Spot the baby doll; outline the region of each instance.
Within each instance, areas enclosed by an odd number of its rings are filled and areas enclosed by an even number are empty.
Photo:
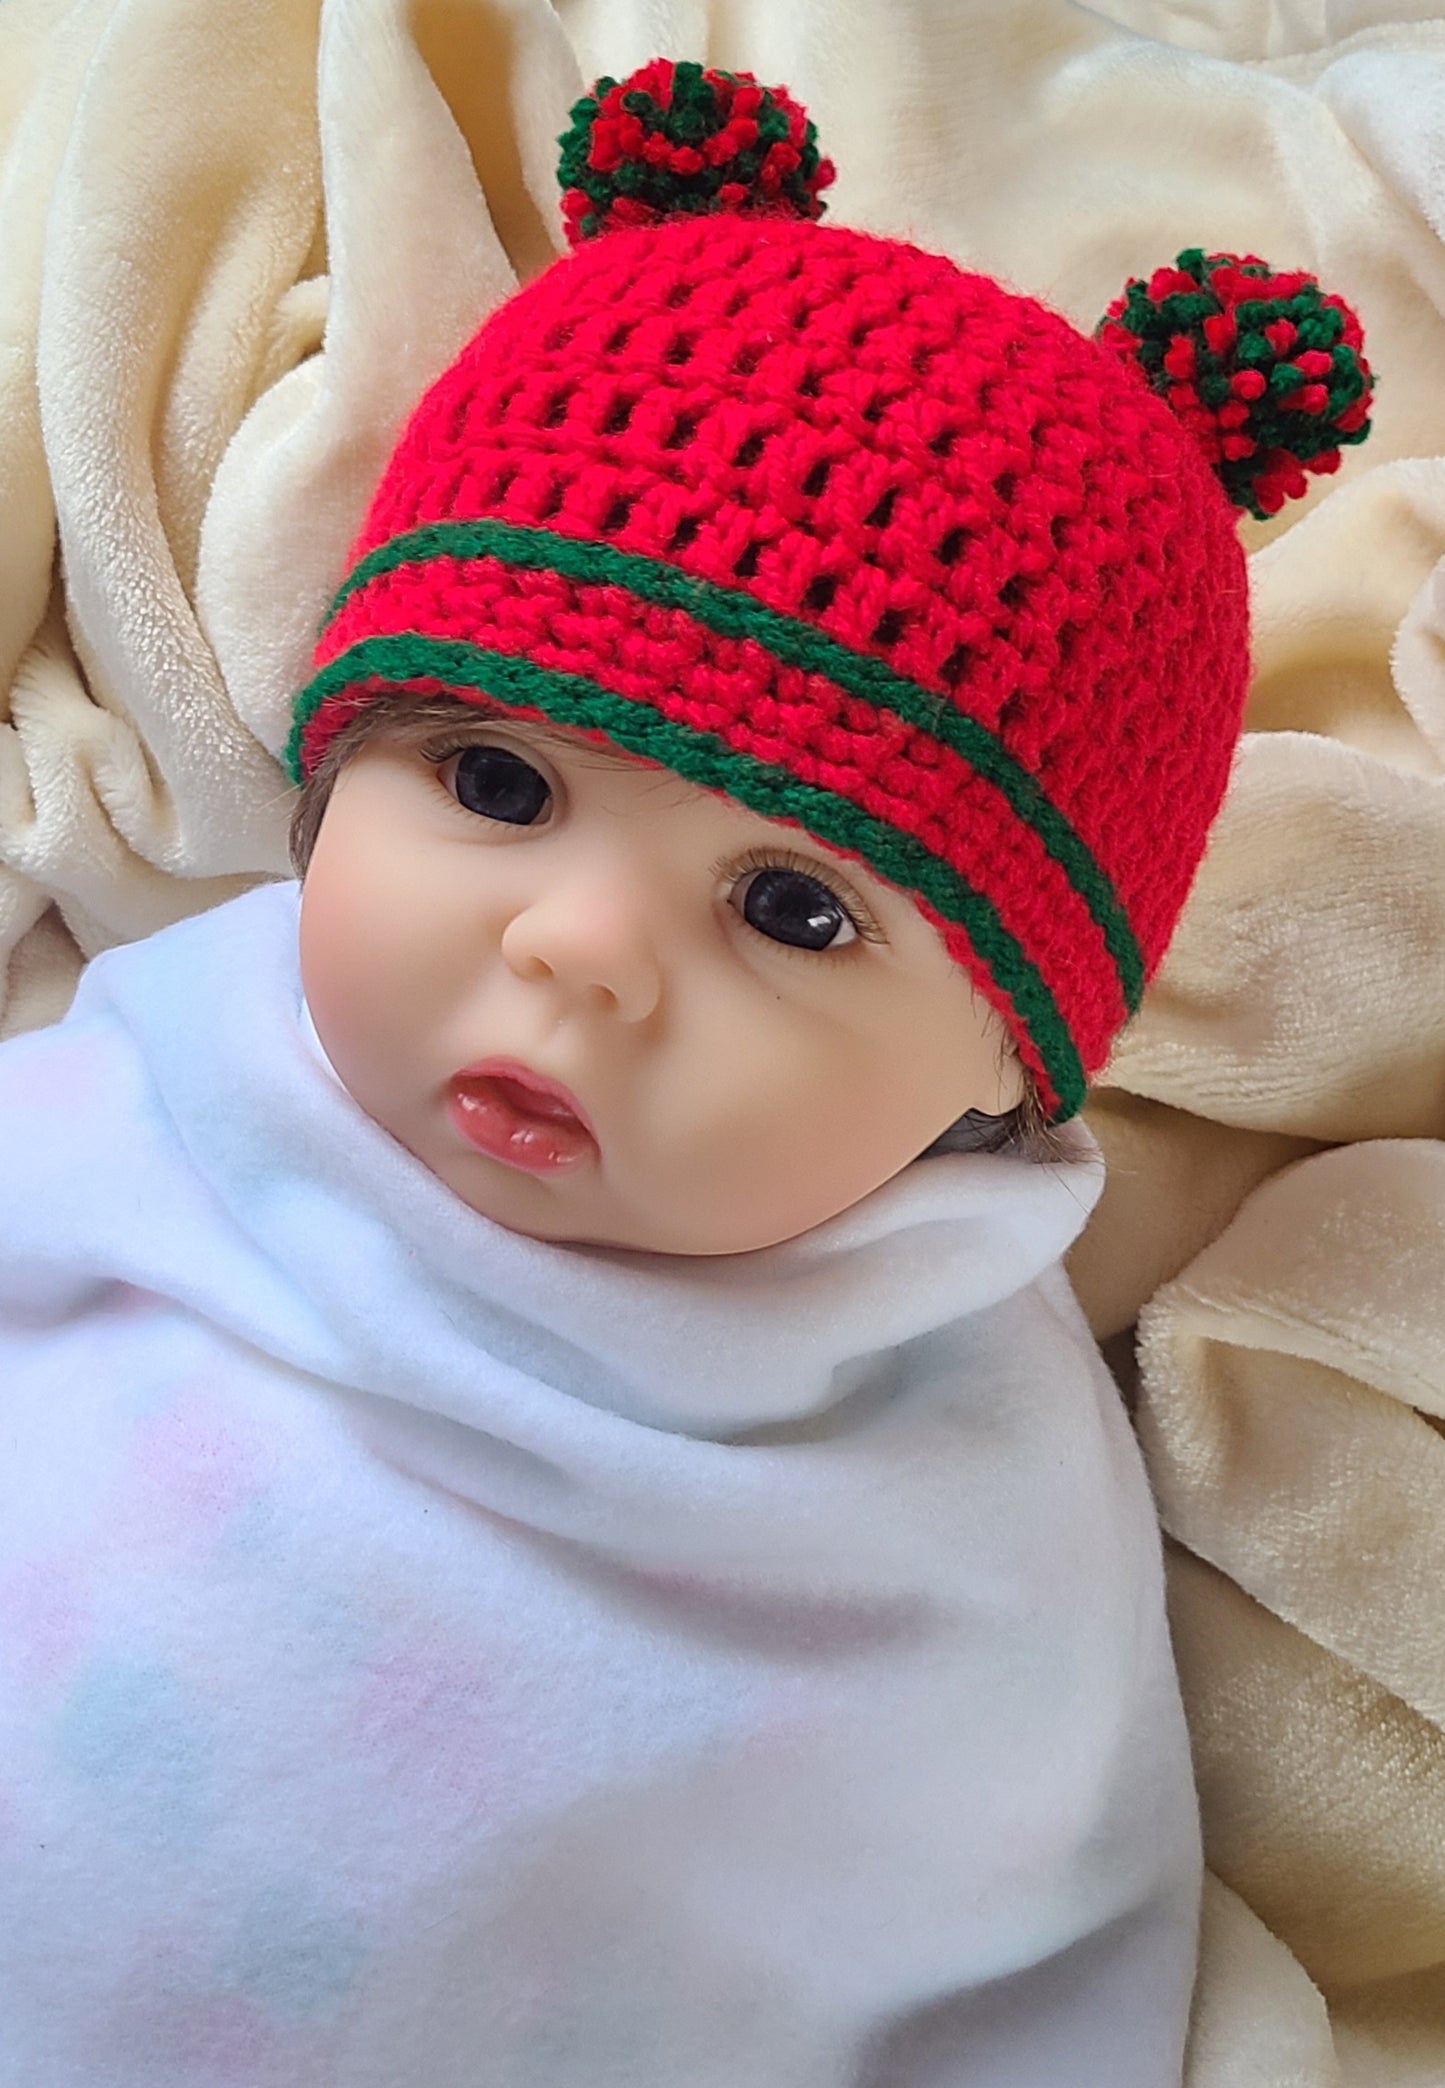
[[[1201,1866],[1187,1743],[1166,1637],[1159,1540],[1131,1431],[1059,1264],[1100,1192],[1098,1151],[1072,1117],[1166,947],[1224,789],[1247,679],[1245,570],[1226,493],[1264,513],[1365,433],[1370,381],[1353,315],[1306,277],[1198,252],[1128,289],[1092,342],[1040,305],[907,245],[817,225],[828,168],[798,107],[741,76],[661,63],[580,103],[562,158],[574,251],[496,312],[419,405],[381,481],[294,718],[298,874],[93,963],[64,1022],[0,1050],[0,1736],[0,2083],[102,2088],[1162,2088],[1181,2079]]]

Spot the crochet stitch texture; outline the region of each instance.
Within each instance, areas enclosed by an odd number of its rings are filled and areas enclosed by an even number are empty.
[[[611,231],[557,262],[493,315],[416,409],[377,491],[296,711],[289,757],[297,781],[379,688],[448,691],[579,728],[807,832],[909,892],[1010,1028],[1052,1116],[1072,1115],[1165,951],[1227,782],[1247,681],[1247,588],[1234,516],[1196,443],[1135,372],[1039,303],[909,245],[809,221],[724,216]]]

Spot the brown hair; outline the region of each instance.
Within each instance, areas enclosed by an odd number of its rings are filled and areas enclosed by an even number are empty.
[[[371,697],[329,742],[315,768],[303,784],[291,820],[289,834],[290,859],[296,875],[304,880],[332,791],[344,766],[368,744],[382,739],[389,745],[416,749],[452,731],[460,734],[489,714],[483,705],[444,695],[421,697],[404,690],[387,690]]]
[[[1003,1114],[993,1115],[971,1110],[946,1129],[919,1157],[966,1152],[1009,1154],[1042,1163],[1057,1162],[1074,1157],[1074,1148],[1059,1127],[1049,1125],[1032,1082],[1027,1079],[1021,1103]]]
[[[379,740],[393,746],[416,749],[465,731],[492,714],[485,705],[445,695],[421,697],[404,690],[386,690],[372,697],[331,740],[301,790],[289,828],[290,859],[296,875],[304,880],[329,800],[342,769],[366,745]],[[919,1157],[962,1152],[1008,1153],[1044,1163],[1069,1157],[1070,1145],[1047,1120],[1030,1079],[1020,1104],[999,1116],[971,1110],[949,1127]],[[539,735],[575,741],[576,736],[531,719],[528,723]]]

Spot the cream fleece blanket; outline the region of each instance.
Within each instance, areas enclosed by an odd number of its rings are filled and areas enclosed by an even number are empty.
[[[1445,1325],[1438,1300],[1445,1225],[1445,208],[1445,26],[1436,0],[1106,0],[567,0],[3,0],[0,43],[0,1034],[61,1013],[84,957],[283,872],[288,795],[275,759],[315,624],[404,410],[491,306],[557,247],[553,139],[582,80],[665,51],[754,69],[804,98],[840,164],[836,216],[955,253],[1091,322],[1126,277],[1196,241],[1314,267],[1360,308],[1383,380],[1372,442],[1272,525],[1250,525],[1258,675],[1233,790],[1170,961],[1090,1110],[1112,1173],[1072,1273],[1101,1337],[1143,1322],[1139,1417],[1175,1554],[1174,1610],[1213,1861],[1190,2088],[1426,2088],[1445,2082]]]

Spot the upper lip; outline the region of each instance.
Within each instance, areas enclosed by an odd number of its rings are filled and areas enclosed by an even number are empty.
[[[597,1133],[589,1115],[577,1098],[559,1081],[539,1073],[519,1060],[503,1057],[490,1057],[464,1067],[452,1076],[452,1085],[486,1079],[500,1079],[535,1095],[541,1100],[558,1104],[573,1116],[596,1142]]]

